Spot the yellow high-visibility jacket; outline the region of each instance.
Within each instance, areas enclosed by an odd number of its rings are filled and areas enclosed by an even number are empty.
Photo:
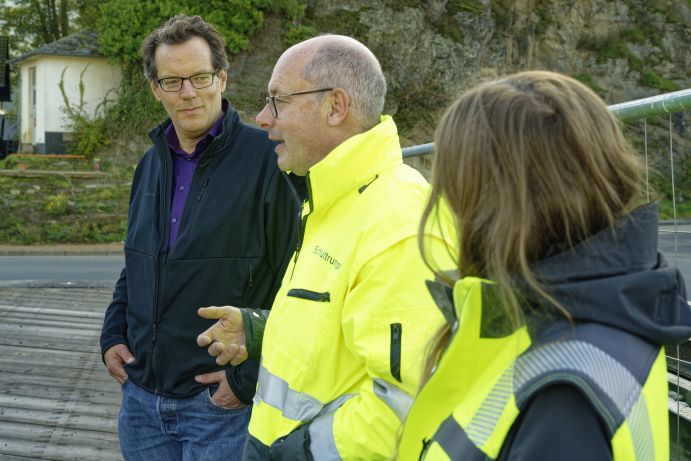
[[[428,184],[418,172],[402,163],[401,150],[394,121],[389,117],[382,117],[382,122],[370,130],[347,140],[308,171],[308,199],[304,206],[302,243],[289,266],[268,318],[263,338],[258,386],[249,428],[250,438],[245,451],[245,459],[389,459],[396,445],[396,434],[418,388],[422,363],[428,341],[444,323],[425,285],[425,280],[434,277],[419,255],[417,236],[421,213],[429,193]],[[429,235],[428,243],[434,253],[443,255],[447,252],[443,239]]]
[[[657,210],[654,204],[637,210],[621,222],[615,237],[609,228],[568,252],[558,254],[539,263],[536,271],[547,288],[573,316],[574,323],[528,315],[530,327],[512,328],[496,296],[496,284],[469,276],[455,283],[452,298],[445,303],[442,296],[434,295],[443,311],[455,313],[453,336],[432,375],[415,400],[403,428],[397,458],[405,461],[540,459],[613,459],[619,461],[669,460],[667,373],[663,344],[678,343],[691,336],[691,316],[682,279],[677,268],[668,267],[656,248]],[[547,394],[552,395],[551,405],[543,405]],[[437,293],[445,290],[437,285]]]

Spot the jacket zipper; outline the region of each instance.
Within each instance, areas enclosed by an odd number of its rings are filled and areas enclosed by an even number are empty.
[[[392,376],[398,381],[402,382],[400,373],[401,359],[401,351],[402,329],[401,323],[392,323],[390,326],[391,337],[390,350],[390,367]]]
[[[309,207],[309,214],[302,216],[302,231],[300,235],[300,238],[295,255],[295,265],[297,262],[300,250],[304,241],[304,237],[306,233],[306,225],[308,217],[314,212],[313,200],[312,197],[310,176],[308,171],[305,177],[306,184],[307,190],[307,200]],[[291,276],[292,279],[292,273]]]
[[[423,438],[422,443],[422,450],[420,454],[418,461],[422,461],[426,454],[428,450],[432,440],[431,439]]]
[[[288,291],[287,296],[299,298],[313,301],[322,302],[330,302],[330,292],[315,292],[310,290],[302,289],[292,289]]]
[[[290,279],[292,279],[299,254],[303,243],[308,215],[302,217],[302,208],[297,216],[298,236]],[[305,178],[307,188],[308,202],[310,209],[310,215],[313,211],[311,185],[309,179],[309,171]],[[303,210],[304,208],[304,204],[291,181],[286,176],[289,186],[289,188],[299,203],[303,203]]]
[[[297,262],[304,239],[306,229],[306,225],[309,215],[305,215],[307,216],[302,216],[301,221],[299,224],[301,227],[301,232],[299,232],[299,240],[297,243],[294,258],[293,272]],[[310,214],[312,211],[310,206],[310,208]],[[291,274],[291,280],[292,278],[292,272]]]
[[[159,394],[159,383],[157,378],[156,361],[156,333],[159,320],[158,316],[160,299],[162,290],[162,283],[164,271],[162,267],[167,263],[167,252],[161,264],[161,253],[163,249],[167,244],[169,231],[170,206],[169,202],[170,194],[170,182],[173,180],[170,177],[170,153],[166,144],[159,133],[159,146],[164,154],[162,161],[163,165],[164,183],[162,198],[163,198],[162,238],[156,253],[154,266],[156,286],[155,285],[154,308],[154,312],[152,329],[151,352],[151,367],[153,371],[154,387],[155,394]]]
[[[157,378],[156,359],[156,335],[159,318],[159,308],[160,300],[164,287],[165,269],[167,266],[168,255],[167,246],[169,231],[171,184],[172,163],[171,156],[167,142],[164,138],[163,131],[160,129],[157,139],[154,143],[158,140],[157,146],[163,154],[162,162],[163,166],[164,186],[163,190],[162,227],[162,238],[154,259],[155,282],[156,282],[154,298],[154,313],[152,329],[151,352],[151,369],[153,370],[154,388],[154,393],[159,394],[159,383]],[[207,178],[197,199],[200,200],[210,180]],[[205,150],[204,153],[210,150],[211,146],[217,144],[219,137],[216,137]],[[160,254],[165,247],[166,249],[165,255],[162,262]],[[197,164],[197,169],[195,169],[195,176],[199,170]]]
[[[254,262],[250,261],[248,269],[249,280],[248,281],[249,288],[252,288],[253,284],[253,263]]]

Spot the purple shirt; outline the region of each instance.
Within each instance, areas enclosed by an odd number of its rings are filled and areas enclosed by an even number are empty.
[[[225,115],[225,111],[201,140],[196,143],[194,152],[191,154],[186,153],[180,146],[178,137],[172,123],[166,128],[165,133],[172,156],[173,172],[173,179],[172,202],[170,213],[168,247],[169,251],[175,244],[179,230],[182,217],[189,191],[196,168],[202,153],[215,137],[221,133],[223,126],[223,122]]]

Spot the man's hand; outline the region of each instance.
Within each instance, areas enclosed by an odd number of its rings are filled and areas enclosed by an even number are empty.
[[[124,368],[124,363],[132,363],[136,360],[126,345],[122,344],[118,344],[107,349],[104,355],[104,360],[108,371],[111,376],[116,379],[117,382],[122,385],[127,378],[127,375]]]
[[[199,309],[198,313],[201,317],[209,319],[218,319],[218,322],[197,337],[197,344],[202,347],[208,347],[208,352],[211,356],[215,356],[217,365],[224,365],[228,363],[235,366],[243,362],[247,359],[248,355],[245,343],[246,339],[244,334],[242,314],[238,308],[230,306],[224,306],[220,307],[213,306]]]
[[[225,371],[219,371],[195,376],[196,381],[203,384],[209,384],[218,383],[219,386],[217,390],[211,397],[212,400],[215,404],[224,408],[233,409],[245,408],[247,405],[241,402],[234,394],[228,383]]]

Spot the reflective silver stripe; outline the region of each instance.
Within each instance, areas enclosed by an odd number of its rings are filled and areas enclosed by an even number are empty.
[[[393,410],[401,421],[405,419],[413,402],[413,398],[396,386],[382,379],[375,379],[373,385],[375,395],[385,402],[387,406]]]
[[[575,384],[587,394],[600,411],[599,411],[613,434],[628,415],[641,393],[641,386],[629,370],[604,351],[587,342],[575,340],[550,343],[529,351],[517,359],[514,387],[521,391],[526,385],[532,387],[544,385],[544,380],[554,380],[554,376],[547,376],[551,373],[561,371],[566,372],[562,378]],[[598,389],[593,389],[577,375],[571,375],[575,372],[587,376],[597,385]],[[615,406],[607,405],[596,393],[603,392]]]
[[[265,403],[281,411],[283,416],[289,419],[305,422],[309,421],[322,411],[324,404],[317,399],[307,394],[290,389],[288,383],[282,379],[272,374],[262,365],[260,365],[257,391],[253,400],[255,404]]]
[[[348,400],[356,396],[356,394],[344,394],[339,397],[325,406],[318,416],[309,424],[310,442],[310,450],[315,460],[342,460],[336,447],[333,431],[333,416],[336,410]]]
[[[636,460],[648,460],[654,458],[654,438],[645,398],[642,392],[642,387],[629,370],[610,355],[593,345],[582,341],[566,341],[558,343],[551,343],[527,353],[518,360],[515,384],[517,389],[521,389],[525,386],[538,387],[544,384],[544,379],[538,378],[546,373],[562,371],[582,373],[592,379],[598,389],[591,389],[591,385],[576,377],[568,375],[561,378],[574,382],[586,393],[610,428],[613,435],[626,418],[628,424]],[[598,393],[603,393],[612,401],[614,408],[604,402]]]
[[[464,461],[486,461],[490,458],[483,452],[469,439],[468,435],[461,427],[451,414],[445,419],[437,430],[432,439],[430,444],[436,442],[444,451],[451,460],[461,459]],[[424,456],[429,448],[429,445],[424,447],[421,459],[425,459]]]
[[[327,461],[336,460],[340,461],[342,459],[337,449],[333,433],[333,421],[334,413],[332,412],[326,415],[317,418],[309,425],[310,441],[310,450],[315,460],[325,460]]]
[[[340,396],[331,402],[326,405],[316,417],[320,417],[328,414],[333,413],[348,400],[356,396],[356,394],[345,394]]]
[[[478,447],[484,446],[491,436],[498,421],[501,416],[506,405],[513,393],[513,366],[509,366],[495,384],[470,422],[466,430],[468,438]]]
[[[627,419],[636,458],[636,460],[650,460],[654,459],[654,443],[653,434],[648,413],[647,406],[643,393],[641,393],[632,408],[631,413]]]
[[[467,427],[466,434],[476,447],[482,447],[489,439],[511,396],[515,393],[518,406],[523,398],[528,398],[536,390],[547,384],[556,380],[572,383],[585,392],[609,427],[613,435],[626,417],[629,427],[637,460],[654,459],[654,440],[646,403],[641,386],[629,370],[608,354],[590,343],[575,340],[551,343],[528,351],[517,359],[514,365],[507,368],[485,399]],[[609,399],[603,399],[602,393]],[[613,403],[608,405],[607,400]]]

